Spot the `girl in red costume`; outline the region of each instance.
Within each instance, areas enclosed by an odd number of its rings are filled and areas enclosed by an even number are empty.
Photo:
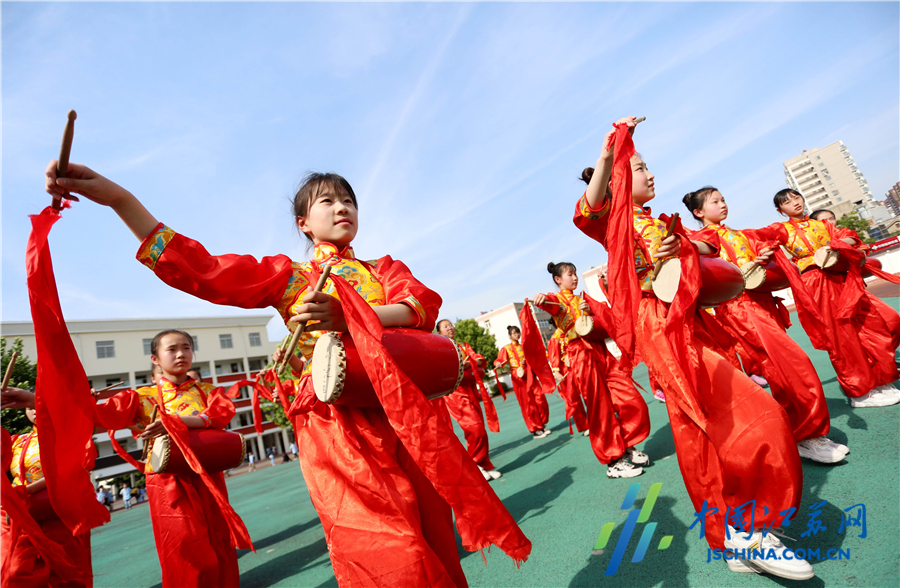
[[[443,405],[447,412],[441,414],[448,414],[457,422],[464,433],[468,454],[477,465],[485,480],[493,480],[501,477],[502,473],[494,467],[489,457],[489,443],[476,382],[472,383],[463,383],[452,393],[431,402]],[[455,341],[456,330],[452,322],[443,318],[437,325],[438,334]],[[473,358],[477,366],[483,368],[485,364],[485,358],[473,350],[469,343],[457,343],[462,350],[463,356]],[[492,402],[488,399],[484,402]]]
[[[237,516],[227,504],[227,491],[222,473],[191,474],[153,473],[146,474],[146,486],[155,541],[162,571],[163,587],[194,586],[236,587],[240,584],[236,550],[231,540],[230,525]],[[156,385],[123,391],[97,406],[98,421],[110,429],[132,428],[141,431],[138,436],[148,443],[155,437],[168,433],[162,419],[150,421],[155,410],[178,418],[185,430],[203,428],[224,429],[235,415],[234,403],[224,396],[224,390],[207,383],[198,382],[187,375],[193,361],[193,338],[183,331],[169,330],[158,334],[151,340],[151,360],[161,371]],[[240,523],[241,532],[247,532]]]
[[[357,199],[347,180],[335,174],[310,174],[294,197],[294,215],[299,230],[315,245],[313,261],[298,263],[283,254],[256,260],[252,256],[210,255],[201,245],[158,222],[132,194],[85,167],[69,164],[67,178],[56,178],[54,161],[47,168],[47,190],[57,198],[68,189],[114,209],[141,242],[137,258],[168,284],[211,302],[249,308],[275,307],[292,330],[305,325],[298,348],[307,360],[323,331],[350,331],[371,381],[382,402],[382,409],[361,409],[319,402],[313,391],[308,360],[289,413],[294,422],[304,478],[323,527],[337,581],[342,586],[466,586],[454,537],[452,506],[464,548],[478,550],[495,543],[518,562],[526,559],[532,547],[439,415],[381,346],[380,328],[391,326],[432,330],[442,299],[414,278],[404,264],[386,256],[372,263],[357,259],[350,245],[358,230]],[[323,291],[312,291],[326,262],[333,268]]]
[[[891,384],[899,379],[894,353],[900,343],[900,319],[897,312],[867,291],[859,270],[867,248],[853,231],[835,228],[829,223],[811,219],[804,214],[805,204],[802,196],[794,190],[784,189],[775,194],[774,201],[776,209],[790,219],[771,227],[779,230],[779,239],[793,254],[800,269],[802,278],[812,296],[825,323],[825,336],[831,341],[830,358],[843,391],[850,399],[851,406],[859,408],[888,406],[900,402],[900,392]],[[841,255],[852,259],[850,272],[823,271],[814,262],[814,253],[823,246],[838,249]],[[804,324],[808,333],[811,327]]]
[[[790,325],[789,314],[771,293],[745,290],[740,296],[717,307],[716,318],[731,336],[736,339],[742,360],[752,359],[768,382],[773,396],[784,409],[790,420],[800,456],[824,463],[835,463],[844,459],[849,449],[824,437],[830,429],[830,418],[821,382],[811,362],[798,344],[788,336],[786,330]],[[683,202],[693,216],[703,224],[704,228],[692,234],[692,240],[704,242],[719,251],[719,257],[739,267],[753,260],[762,266],[769,262],[773,251],[766,244],[768,230],[734,230],[724,225],[728,212],[724,196],[713,187],[707,186],[684,196]]]
[[[558,294],[536,294],[533,302],[552,316],[557,327],[568,340],[567,353],[570,359],[569,377],[585,399],[592,449],[600,462],[608,465],[607,476],[611,478],[630,478],[640,475],[644,470],[639,466],[649,464],[649,456],[633,447],[646,438],[650,430],[649,412],[646,403],[605,345],[588,342],[575,332],[575,321],[582,316],[591,314],[589,304],[573,292],[578,283],[575,265],[566,262],[555,264],[551,262],[548,268],[560,290]]]
[[[787,418],[778,403],[724,358],[718,346],[694,317],[699,278],[697,252],[714,253],[705,243],[692,244],[682,233],[666,237],[666,222],[653,217],[646,204],[655,197],[654,177],[634,148],[631,138],[635,124],[635,116],[619,120],[606,136],[595,169],[587,168],[582,175],[588,186],[576,207],[574,224],[609,250],[609,286],[617,330],[617,340],[625,362],[632,361],[635,345],[654,378],[662,385],[680,466],[689,496],[705,528],[705,537],[712,548],[738,548],[759,547],[780,552],[785,548],[775,536],[761,531],[781,523],[798,509],[803,482],[800,461]],[[682,281],[672,305],[663,303],[652,294],[651,279],[655,260],[679,255],[682,265]],[[806,560],[731,560],[728,568],[742,572],[767,572],[794,579],[809,579],[815,574]],[[739,508],[748,523],[741,532],[725,525],[735,522],[725,515]]]
[[[2,556],[2,586],[10,588],[34,588],[38,587],[71,588],[89,587],[93,585],[90,539],[90,531],[76,536],[58,517],[37,522],[44,537],[32,537],[23,527],[20,522],[9,516],[6,510],[0,510],[0,552]],[[30,498],[46,488],[39,450],[39,442],[34,407],[34,394],[14,387],[3,392],[3,408],[29,406],[25,410],[28,420],[34,424],[32,431],[23,435],[12,435],[11,440],[11,452],[8,463],[4,458],[3,471],[9,473],[12,479],[12,488]],[[63,571],[57,569],[55,564],[44,557],[42,549],[48,540],[60,546],[77,571],[77,577],[71,568]],[[13,397],[19,402],[9,402]]]
[[[586,412],[581,394],[573,383],[573,379],[568,377],[570,371],[569,367],[568,346],[569,340],[560,329],[556,329],[548,343],[548,361],[557,384],[566,406],[566,420],[574,419],[575,427],[585,436],[589,436],[589,427]],[[572,433],[571,421],[570,423],[570,433]]]
[[[507,328],[511,343],[502,347],[494,364],[495,368],[510,363],[513,386],[526,426],[535,439],[540,439],[552,434],[546,427],[549,417],[549,407],[540,385],[531,368],[526,362],[523,348],[519,343],[521,331],[517,326],[512,325]]]

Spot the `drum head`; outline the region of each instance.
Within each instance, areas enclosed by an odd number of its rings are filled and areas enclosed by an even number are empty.
[[[167,434],[155,438],[150,442],[152,443],[148,463],[147,473],[165,473],[170,454],[170,440]]]
[[[592,317],[588,316],[582,316],[577,318],[574,327],[575,332],[580,336],[584,337],[592,332],[594,328],[594,322]]]
[[[328,403],[333,403],[339,399],[343,391],[345,379],[346,355],[344,345],[338,333],[328,332],[320,336],[315,346],[311,360],[311,370],[313,386],[316,395],[319,400]]]
[[[822,247],[815,252],[814,257],[814,261],[816,265],[823,269],[828,268],[836,264],[839,258],[839,253],[836,251],[826,247]]]
[[[520,366],[516,368],[516,374],[518,378],[523,378],[525,375],[525,369],[521,366]]]
[[[671,258],[663,261],[659,272],[652,284],[653,291],[659,300],[669,303],[673,301],[677,292],[681,276],[680,259],[676,258]]]
[[[740,268],[741,272],[743,275],[746,289],[753,290],[758,288],[764,284],[766,280],[766,268],[754,262],[749,262],[744,264]]]

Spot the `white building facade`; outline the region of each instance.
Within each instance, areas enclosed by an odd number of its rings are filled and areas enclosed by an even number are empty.
[[[784,162],[785,179],[789,188],[799,191],[805,198],[809,212],[821,209],[830,209],[838,219],[859,208],[867,208],[876,202],[864,176],[847,148],[841,140],[823,147],[812,149]]]

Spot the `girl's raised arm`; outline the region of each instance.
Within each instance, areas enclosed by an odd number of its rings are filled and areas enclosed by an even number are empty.
[[[83,165],[69,163],[65,179],[57,177],[57,160],[52,160],[45,171],[45,190],[52,195],[55,201],[61,200],[63,195],[68,192],[75,192],[99,204],[111,207],[139,240],[143,241],[159,223],[137,198],[125,189]]]
[[[605,135],[603,142],[603,149],[600,156],[597,161],[595,169],[586,190],[586,196],[588,204],[592,209],[598,208],[605,198],[611,175],[613,162],[613,153],[612,136],[615,131],[615,127]],[[629,127],[629,131],[633,134],[636,123],[636,116],[630,116],[618,120],[615,124],[624,123]]]

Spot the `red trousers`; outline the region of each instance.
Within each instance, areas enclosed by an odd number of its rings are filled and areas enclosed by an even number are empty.
[[[296,420],[297,442],[301,450],[299,458],[305,481],[322,524],[336,578],[340,586],[430,586],[467,588],[457,549],[451,509],[412,460],[381,409],[357,409],[318,403],[312,411]]]
[[[526,426],[531,433],[542,430],[549,420],[549,406],[538,381],[531,372],[530,368],[526,368],[525,378],[518,378],[514,368],[511,375],[514,391]],[[528,386],[529,375],[531,380],[531,387]]]
[[[93,585],[90,540],[90,532],[76,536],[58,519],[44,521],[39,524],[49,539],[61,545],[75,566],[85,572],[86,581],[76,581],[61,577],[54,572],[41,558],[29,538],[14,529],[15,525],[8,524],[5,511],[0,511],[0,543],[3,563],[10,557],[9,577],[3,577],[3,588],[41,588],[45,587],[76,588],[89,588]]]
[[[463,430],[468,453],[477,464],[486,470],[493,470],[494,467],[488,456],[489,450],[488,437],[478,393],[474,386],[462,385],[452,393],[442,398],[449,413],[457,422]]]
[[[231,545],[227,524],[212,495],[198,475],[163,474],[150,474],[146,478],[147,493],[155,541],[162,572],[162,584],[164,588],[197,587],[236,588],[239,584],[239,574],[236,551]],[[227,494],[223,473],[211,474],[222,491]]]
[[[788,336],[773,296],[769,293],[745,291],[741,296],[716,308],[716,316],[724,327],[737,341],[742,361],[759,366],[759,371],[749,372],[762,375],[768,382],[772,395],[787,413],[792,428],[795,442],[826,435],[830,428],[830,418],[821,382],[813,365],[800,346]]]
[[[896,365],[894,353],[900,341],[900,319],[898,313],[864,290],[857,314],[848,318],[839,318],[839,308],[848,290],[859,286],[847,279],[847,274],[813,269],[802,274],[802,279],[817,303],[829,333],[834,349],[829,355],[843,391],[849,397],[857,397],[867,394],[875,387],[893,382],[900,379]]]
[[[696,512],[700,512],[704,504],[719,511],[705,518],[705,536],[711,548],[723,548],[726,510],[748,505],[743,517],[757,529],[765,525],[779,526],[783,518],[799,507],[802,485],[802,472],[799,456],[787,416],[777,402],[723,357],[718,346],[703,328],[700,319],[696,320],[692,346],[699,363],[696,373],[696,389],[691,383],[689,370],[680,364],[664,331],[668,306],[651,296],[641,299],[637,328],[637,344],[641,355],[653,376],[663,387],[680,468],[686,488]]]
[[[575,426],[579,432],[585,431],[589,429],[587,414],[581,393],[574,381],[569,368],[562,363],[560,370],[560,374],[565,377],[560,383],[558,388],[566,406],[566,420],[574,419]],[[571,422],[570,424],[570,433],[571,431]]]
[[[646,438],[650,430],[649,413],[646,403],[605,345],[590,343],[581,338],[576,338],[569,344],[568,353],[571,362],[569,378],[574,378],[574,384],[581,391],[587,406],[587,416],[592,448],[599,461],[604,464],[609,464],[623,456],[626,448],[633,446]]]

